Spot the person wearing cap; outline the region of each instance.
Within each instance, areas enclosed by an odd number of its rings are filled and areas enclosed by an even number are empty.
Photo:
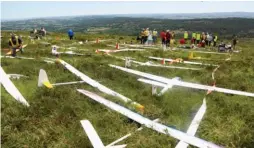
[[[20,49],[21,53],[23,53],[22,45],[22,41],[21,37],[16,36],[13,34],[12,34],[10,39],[9,40],[9,47],[11,51],[12,49],[12,56],[15,57],[16,55],[16,50],[19,49]]]

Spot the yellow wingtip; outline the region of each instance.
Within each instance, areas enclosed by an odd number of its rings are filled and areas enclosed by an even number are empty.
[[[52,84],[48,81],[46,81],[42,83],[45,85],[43,86],[47,86],[46,87],[51,89],[52,88],[53,88]]]

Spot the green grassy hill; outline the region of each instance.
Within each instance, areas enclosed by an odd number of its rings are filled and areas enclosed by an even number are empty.
[[[2,147],[23,147],[28,148],[35,147],[39,148],[44,147],[51,147],[58,148],[69,147],[74,148],[87,147],[92,147],[89,140],[80,123],[80,120],[87,119],[92,123],[105,145],[137,129],[137,125],[129,122],[127,118],[80,94],[75,90],[81,88],[92,91],[126,107],[127,105],[113,97],[103,94],[98,90],[86,84],[82,84],[61,86],[50,89],[37,87],[38,76],[40,68],[46,70],[50,81],[53,83],[73,81],[80,81],[80,79],[58,64],[48,64],[40,60],[44,57],[55,58],[51,54],[51,46],[44,43],[61,46],[60,51],[69,51],[68,47],[75,52],[86,54],[88,56],[81,56],[61,55],[60,58],[64,60],[88,76],[102,84],[145,106],[145,111],[143,115],[151,119],[160,118],[162,124],[173,126],[177,129],[185,132],[194,116],[201,104],[206,92],[204,91],[180,87],[174,87],[168,91],[163,96],[159,97],[152,96],[151,91],[151,86],[137,81],[138,77],[109,67],[108,64],[112,64],[124,66],[124,61],[100,53],[96,54],[95,49],[113,49],[113,47],[108,47],[107,44],[115,45],[116,41],[120,43],[134,41],[136,36],[125,36],[90,34],[90,35],[78,33],[73,41],[68,40],[66,34],[51,32],[47,38],[33,42],[28,38],[28,32],[17,32],[17,34],[22,35],[25,44],[28,44],[23,55],[18,56],[33,57],[38,60],[32,60],[1,58],[1,65],[6,73],[15,73],[25,75],[30,77],[12,81],[31,105],[27,108],[13,99],[1,86],[1,139]],[[218,92],[214,92],[206,97],[207,101],[207,111],[195,136],[229,148],[237,148],[242,147],[251,148],[254,144],[254,105],[253,98],[235,95],[230,95]],[[215,75],[216,86],[232,89],[251,92],[254,92],[254,71],[253,67],[254,63],[254,51],[252,48],[254,45],[254,39],[247,39],[243,38],[239,40],[238,48],[243,51],[239,53],[233,53],[231,57],[231,61],[223,61],[230,55],[216,55],[197,53],[195,55],[213,59],[215,60],[202,62],[218,64],[221,65]],[[181,64],[172,64],[175,65],[189,67],[203,67],[204,69],[200,71],[195,71],[175,69],[168,69],[153,67],[132,66],[133,69],[158,75],[170,78],[179,77],[185,81],[209,85],[213,82],[211,75],[214,67],[193,66]],[[142,131],[136,133],[122,143],[128,144],[127,147],[134,148],[148,148],[175,147],[178,142],[176,139],[156,132],[145,127]],[[166,51],[151,49],[147,49],[143,52],[120,52],[112,55],[119,56],[130,56],[136,58],[135,60],[144,62],[148,61],[147,56],[155,56],[169,58],[187,58],[189,53],[183,50],[178,51]],[[9,32],[2,32],[1,49],[1,54],[4,55],[7,51],[3,49],[8,48]],[[109,41],[98,43],[89,43],[79,44],[78,41],[94,41],[98,38],[103,39],[114,39]]]

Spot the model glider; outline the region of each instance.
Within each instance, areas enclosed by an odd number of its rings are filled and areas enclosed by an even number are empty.
[[[7,74],[8,78],[16,79],[20,79],[20,77],[23,77],[28,78],[28,77],[23,75],[17,74]]]
[[[72,55],[76,55],[81,56],[86,54],[81,54],[73,52],[73,51],[59,52],[56,50],[61,47],[54,45],[53,44],[51,52],[53,55],[64,54]]]
[[[97,102],[104,105],[109,108],[143,125],[156,131],[160,133],[168,135],[186,143],[202,148],[206,147],[213,148],[219,148],[220,146],[196,137],[190,135],[182,132],[173,128],[169,127],[159,123],[157,123],[130,110],[115,103],[105,99],[91,92],[85,90],[79,89],[77,90],[79,92],[87,96]]]
[[[159,67],[166,68],[180,69],[189,70],[203,70],[200,68],[190,68],[186,67],[174,66],[167,66],[159,64],[155,64],[149,61],[144,63],[145,62],[141,62],[133,60],[135,58],[125,57],[126,58],[121,57],[113,56],[109,54],[108,55],[118,59],[124,60],[125,62],[125,67],[130,67],[132,62],[133,63],[140,65],[141,66]]]
[[[241,95],[246,96],[254,97],[254,93],[240,91],[228,89],[223,88],[215,87],[204,85],[193,83],[185,82],[178,80],[169,79],[164,77],[154,75],[147,73],[142,72],[135,70],[130,69],[118,66],[112,65],[110,64],[109,66],[126,72],[138,75],[139,76],[147,78],[142,80],[148,80],[146,81],[141,81],[149,84],[153,84],[150,82],[155,82],[160,83],[161,87],[162,86],[168,85],[171,86],[175,85],[185,87],[199,89],[204,90],[221,92],[229,94]],[[164,87],[165,90],[168,87]]]
[[[144,51],[144,49],[126,49],[112,50],[102,49],[98,49],[94,52],[99,53],[100,52],[109,53],[113,53],[127,51]]]
[[[0,82],[4,87],[9,94],[15,99],[20,102],[24,105],[29,107],[29,105],[27,101],[26,100],[15,86],[10,80],[8,76],[4,71],[1,66],[0,69]]]
[[[144,106],[140,105],[139,103],[135,102],[128,98],[110,89],[96,81],[87,76],[72,66],[66,62],[60,59],[58,59],[56,60],[60,63],[67,69],[78,77],[82,79],[85,82],[93,87],[97,88],[98,89],[102,92],[106,93],[106,94],[114,96],[118,98],[127,103],[129,103],[135,107],[137,109],[141,111],[145,110],[144,109]],[[38,85],[42,85],[42,84],[49,88],[51,88],[53,87],[49,82],[46,76],[45,77],[46,73],[42,72],[44,76],[40,78],[43,78],[43,80],[39,80]]]
[[[16,59],[20,59],[33,60],[37,60],[34,58],[25,57],[15,56],[17,57],[9,56],[1,56],[1,58],[7,58]],[[55,63],[53,61],[45,60],[43,60],[44,62],[49,63]]]
[[[200,65],[213,66],[217,66],[219,65],[207,64],[198,62],[186,61],[185,61],[181,59],[173,59],[165,58],[153,57],[149,57],[149,59],[158,60],[164,61],[164,63],[167,61],[171,63],[175,63],[173,62],[178,63],[191,64],[196,65]]]
[[[130,61],[130,62],[141,65],[142,66],[147,66],[156,67],[171,68],[177,69],[192,70],[203,70],[200,68],[190,68],[186,67],[174,66],[167,66],[159,64],[155,64],[149,61],[144,63],[142,62],[131,60]]]

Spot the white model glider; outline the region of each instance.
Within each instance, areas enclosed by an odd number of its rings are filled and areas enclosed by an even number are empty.
[[[167,66],[159,64],[155,64],[149,61],[144,63],[143,62],[139,62],[137,61],[131,60],[131,62],[138,64],[142,66],[147,66],[156,67],[171,68],[177,69],[192,70],[203,70],[200,68],[190,68],[186,67],[174,66]]]
[[[81,56],[86,54],[82,54],[76,53],[72,51],[68,51],[64,52],[57,52],[60,54],[65,54],[74,55],[78,55]]]
[[[21,78],[19,77],[26,77],[26,78],[28,77],[23,75],[17,74],[7,74],[8,78],[19,79]]]
[[[15,58],[20,59],[33,60],[37,60],[35,58],[25,57],[15,56],[17,57],[9,56],[1,56],[1,58],[8,58],[15,59]],[[55,63],[53,61],[43,60],[44,62],[51,63]]]
[[[149,45],[145,45],[133,44],[120,44],[121,46],[125,46],[139,48],[143,48],[156,49],[160,49],[160,48]]]
[[[137,109],[141,111],[145,110],[144,109],[144,106],[140,105],[139,103],[135,102],[128,98],[108,88],[96,81],[87,76],[72,66],[66,62],[60,59],[56,60],[58,61],[67,69],[78,77],[80,78],[88,84],[98,89],[102,92],[106,93],[106,94],[114,96],[118,98],[127,103],[129,103],[135,107]]]
[[[1,66],[0,69],[0,82],[4,87],[9,94],[15,99],[20,102],[24,105],[29,107],[29,105],[27,101],[26,100],[15,86],[10,80],[8,76],[4,71]]]
[[[74,53],[76,52],[70,51],[62,52],[58,52],[57,49],[61,47],[54,45],[53,44],[51,52],[53,55],[64,54],[75,55],[77,55],[80,56],[85,54]]]
[[[201,51],[195,50],[197,51],[190,51],[192,52],[201,53],[214,54],[229,54],[227,53],[215,52],[211,52]]]
[[[95,51],[96,53],[103,52],[108,54],[109,53],[113,53],[127,51],[144,51],[144,49],[117,49],[113,50],[103,49],[98,49]]]
[[[133,63],[143,66],[157,67],[168,68],[178,69],[191,70],[203,70],[200,68],[190,68],[186,67],[174,66],[167,66],[159,64],[155,64],[149,61],[144,63],[145,62],[141,62],[133,60],[133,58],[127,57],[125,58],[121,57],[113,56],[109,54],[108,55],[113,57],[119,59],[126,61],[125,66],[129,67],[131,64],[132,63]]]
[[[204,85],[192,83],[180,81],[178,80],[174,80],[159,76],[154,75],[147,73],[142,72],[130,69],[118,66],[112,65],[110,64],[109,66],[114,68],[119,69],[126,72],[138,75],[146,78],[150,80],[148,81],[158,82],[156,83],[161,83],[161,85],[174,85],[181,86],[185,87],[198,89],[205,90],[221,92],[229,94],[241,95],[246,96],[254,97],[254,93],[240,91],[228,89],[223,88],[215,87]],[[147,81],[148,84],[152,84],[150,83]],[[165,86],[164,88],[166,88]]]
[[[181,59],[171,59],[165,58],[153,57],[149,57],[149,59],[159,60],[164,61],[162,60],[170,62],[182,63],[187,64],[200,65],[213,66],[217,66],[219,65],[208,64],[197,62],[188,61],[184,61]]]
[[[157,123],[134,112],[115,103],[105,99],[95,94],[85,90],[79,89],[76,90],[79,91],[79,92],[102,104],[115,111],[139,123],[160,133],[162,133],[173,137],[179,140],[192,145],[195,146],[202,148],[206,147],[207,148],[218,148],[221,147],[212,143],[201,139],[190,135],[170,127],[164,125],[159,123]]]

